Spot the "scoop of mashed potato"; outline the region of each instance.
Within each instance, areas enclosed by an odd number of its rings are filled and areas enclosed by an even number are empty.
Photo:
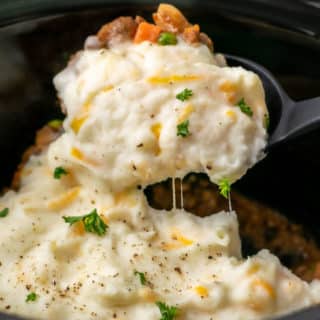
[[[67,114],[64,126],[67,133],[50,148],[50,164],[52,168],[62,163],[66,166],[79,165],[102,177],[115,189],[122,189],[129,186],[140,185],[145,186],[172,177],[182,177],[191,171],[207,173],[212,182],[218,183],[222,179],[228,179],[231,183],[238,179],[255,163],[262,158],[267,136],[264,124],[267,113],[262,85],[257,75],[241,68],[219,67],[212,52],[203,43],[194,48],[180,38],[175,46],[163,46],[146,41],[139,44],[128,42],[109,49],[86,50],[79,52],[69,66],[54,78],[54,83]],[[249,112],[244,112],[238,105],[242,99],[249,107]],[[179,126],[186,127],[185,135],[179,135]]]

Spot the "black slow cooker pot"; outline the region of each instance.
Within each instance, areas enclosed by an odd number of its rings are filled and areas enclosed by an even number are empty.
[[[81,48],[85,37],[89,34],[95,33],[102,24],[120,15],[139,15],[148,17],[157,5],[158,1],[61,0],[52,1],[48,0],[1,0],[0,7],[0,153],[1,188],[8,186],[24,149],[32,144],[36,130],[52,118],[60,116],[52,80],[53,75],[63,68],[70,54]],[[182,9],[190,21],[199,23],[202,29],[215,41],[215,51],[239,55],[257,61],[272,71],[283,86],[294,99],[306,99],[320,95],[320,0],[314,0],[262,0],[250,1],[230,0],[198,1],[194,0],[184,1],[169,1]],[[320,244],[320,128],[312,132],[271,150],[267,157],[253,168],[236,186],[239,191],[248,196],[279,210],[291,220],[304,225]],[[280,318],[290,320],[313,320],[320,319],[320,306]],[[0,320],[17,318],[0,313]]]

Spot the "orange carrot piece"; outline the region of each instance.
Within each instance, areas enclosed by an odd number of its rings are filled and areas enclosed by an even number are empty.
[[[153,24],[152,24],[145,22],[141,22],[139,25],[134,38],[134,43],[138,44],[144,41],[156,42],[161,32],[161,28]]]

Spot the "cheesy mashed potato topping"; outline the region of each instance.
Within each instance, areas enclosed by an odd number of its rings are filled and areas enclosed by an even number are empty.
[[[65,132],[40,155],[33,155],[22,170],[19,191],[8,191],[0,200],[0,310],[41,319],[118,319],[125,320],[222,319],[258,319],[284,313],[320,302],[320,282],[305,283],[280,264],[277,258],[265,250],[247,259],[241,258],[241,248],[236,213],[222,212],[203,218],[175,208],[171,212],[155,210],[148,205],[141,187],[171,177],[182,177],[189,172],[206,172],[215,184],[226,178],[231,183],[239,178],[262,157],[266,141],[265,118],[267,114],[261,82],[256,75],[243,69],[222,66],[204,44],[188,44],[182,37],[177,36],[177,44],[164,46],[151,41],[132,42],[126,41],[104,49],[86,49],[80,52],[54,80],[60,98],[67,115],[63,125]]]
[[[138,45],[129,42],[110,49],[90,50],[81,51],[67,68],[55,77],[54,82],[68,115],[64,125],[66,132],[50,149],[49,155],[51,168],[62,164],[68,167],[77,165],[98,176],[103,177],[113,190],[119,190],[139,184],[145,186],[174,176],[183,177],[189,172],[206,172],[215,184],[225,177],[232,182],[238,179],[255,163],[262,157],[262,151],[266,144],[266,133],[264,122],[267,113],[262,85],[257,75],[241,68],[218,67],[213,55],[204,44],[194,47],[179,39],[175,46],[162,46],[145,41]],[[189,136],[185,139],[177,135],[177,125],[186,121],[189,123]],[[252,110],[252,116],[243,113],[237,105],[243,98]],[[175,97],[186,88],[192,92],[192,96],[183,102]]]

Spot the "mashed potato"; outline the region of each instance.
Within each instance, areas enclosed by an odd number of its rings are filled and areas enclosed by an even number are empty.
[[[146,185],[160,181],[170,177],[182,177],[189,172],[206,172],[215,184],[225,177],[232,182],[238,179],[255,163],[262,157],[262,151],[266,144],[266,133],[264,122],[267,113],[262,85],[258,77],[254,74],[241,68],[218,67],[213,56],[204,43],[194,48],[180,39],[176,46],[161,46],[145,41],[138,45],[129,42],[108,50],[87,50],[80,52],[69,67],[55,77],[54,82],[68,115],[65,124],[66,134],[51,147],[49,155],[52,168],[62,163],[66,166],[79,165],[98,176],[102,176],[111,187],[118,190],[136,185]],[[177,125],[185,121],[189,121],[189,136],[185,138],[177,135]],[[243,98],[252,110],[253,115],[249,116],[241,111],[236,105]],[[192,91],[192,95],[187,101],[181,101],[175,97],[186,88]],[[81,152],[81,159],[71,151],[75,148]]]
[[[242,258],[237,219],[235,212],[221,212],[205,218],[197,217],[183,210],[161,211],[149,207],[141,187],[171,177],[182,177],[189,172],[206,172],[214,183],[219,183],[222,178],[232,182],[239,178],[262,157],[267,135],[264,124],[267,113],[261,83],[256,75],[240,68],[221,67],[209,49],[203,44],[192,45],[179,36],[175,46],[163,46],[147,41],[136,43],[126,41],[105,49],[87,49],[79,52],[73,61],[53,80],[67,115],[63,125],[65,132],[41,154],[32,156],[22,170],[19,192],[9,191],[0,200],[0,310],[41,319],[84,319],[159,320],[259,319],[284,313],[320,302],[320,282],[305,283],[280,264],[278,259],[265,250],[247,259]],[[166,308],[171,316],[166,318],[162,314]]]
[[[200,218],[182,210],[158,211],[149,207],[141,190],[134,189],[112,194],[103,179],[89,177],[80,184],[69,174],[58,180],[54,178],[48,164],[48,157],[45,153],[40,156],[33,156],[25,167],[19,192],[10,191],[1,200],[1,206],[11,208],[8,216],[0,219],[1,234],[0,247],[0,309],[21,315],[44,319],[149,319],[160,320],[160,312],[155,302],[160,301],[177,308],[182,319],[257,319],[303,307],[319,301],[320,285],[316,282],[309,285],[298,278],[280,264],[276,257],[265,250],[246,260],[241,258],[237,219],[235,213],[222,212],[205,218]],[[105,235],[101,236],[86,232],[78,223],[71,227],[63,221],[63,216],[81,215],[91,212],[95,207],[108,226]],[[26,298],[32,291],[38,295],[36,301],[26,303]],[[146,281],[143,285],[135,271],[143,273]]]

